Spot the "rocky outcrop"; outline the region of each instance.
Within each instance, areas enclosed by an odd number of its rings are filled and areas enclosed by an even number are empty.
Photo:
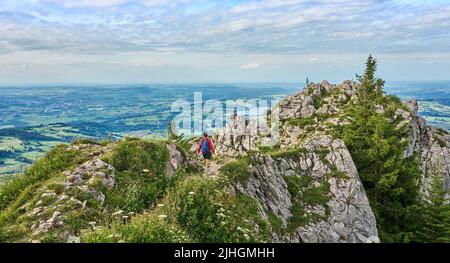
[[[369,204],[353,160],[343,141],[334,139],[326,133],[334,125],[345,125],[344,121],[339,118],[343,105],[356,98],[356,82],[347,81],[339,85],[332,85],[325,81],[319,84],[310,83],[304,90],[281,101],[276,106],[279,111],[282,129],[279,139],[279,154],[271,155],[260,153],[252,156],[252,176],[247,182],[236,185],[239,191],[257,199],[262,207],[262,215],[269,220],[271,212],[282,221],[284,228],[288,229],[287,233],[273,233],[273,242],[379,242],[375,218]],[[218,151],[224,156],[242,156],[259,150],[257,147],[265,138],[253,130],[257,128],[255,123],[235,115],[229,124],[216,138]],[[307,182],[297,194],[292,188],[292,181]]]
[[[319,84],[309,83],[307,87],[302,91],[294,95],[289,96],[282,100],[277,106],[280,110],[280,121],[287,120],[294,118],[307,118],[312,116],[315,114],[333,114],[340,111],[340,105],[348,100],[356,98],[356,93],[357,83],[352,81],[346,81],[339,85],[331,85],[328,81],[324,81]],[[317,103],[320,101],[324,103]]]
[[[241,116],[233,115],[228,125],[221,131],[216,135],[216,150],[218,154],[227,156],[231,156],[246,155],[248,151],[256,149],[256,144],[259,139],[257,131],[258,131],[258,125],[256,119],[251,119],[249,120]]]
[[[105,199],[104,195],[100,189],[99,184],[109,189],[113,188],[115,183],[114,176],[115,169],[110,165],[106,163],[99,159],[94,159],[83,164],[77,167],[73,172],[69,171],[66,171],[63,173],[66,177],[64,184],[66,190],[70,190],[71,188],[75,187],[82,192],[92,194],[102,205]]]
[[[167,147],[167,148],[169,152],[169,161],[167,165],[167,173],[169,176],[173,176],[176,172],[181,164],[184,162],[184,158],[181,152],[177,149],[176,145],[172,144],[168,144]]]
[[[415,100],[411,100],[404,103],[410,113],[403,117],[409,123],[410,131],[409,143],[404,156],[409,157],[416,154],[420,162],[421,174],[421,189],[424,196],[427,196],[434,176],[439,175],[443,177],[445,186],[447,190],[450,190],[450,134],[443,130],[428,126],[427,127],[426,120],[422,117],[418,116],[418,105]],[[450,194],[448,196],[450,199]]]
[[[283,221],[284,226],[290,226],[294,212],[296,217],[303,217],[305,222],[286,234],[274,234],[273,242],[306,242],[310,243],[321,242],[335,243],[340,242],[379,242],[375,218],[370,207],[355,166],[345,144],[340,140],[334,140],[329,137],[323,137],[310,140],[297,150],[289,155],[275,157],[259,154],[254,157],[253,163],[258,163],[252,169],[252,177],[245,183],[237,187],[240,191],[257,199],[261,204],[265,211],[273,213]],[[308,178],[308,184],[298,194],[304,196],[297,201],[291,196],[288,184],[289,177]],[[321,204],[311,198],[328,200]],[[324,196],[305,196],[312,193],[316,195],[319,193]],[[298,215],[299,208],[304,209],[303,213]]]
[[[40,190],[39,199],[33,199],[23,205],[19,210],[25,212],[21,219],[27,221],[34,222],[30,227],[32,234],[29,238],[38,240],[49,232],[61,239],[73,242],[76,238],[73,234],[70,229],[66,228],[65,222],[69,213],[89,213],[90,209],[87,205],[86,201],[82,201],[78,198],[84,194],[92,195],[101,205],[105,201],[105,196],[102,192],[101,188],[113,189],[115,182],[115,170],[111,165],[107,164],[99,159],[95,158],[93,160],[86,162],[72,170],[63,172],[64,181],[56,181]]]

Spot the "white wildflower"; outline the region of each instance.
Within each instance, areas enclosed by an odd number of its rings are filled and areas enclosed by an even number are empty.
[[[194,195],[196,193],[194,192],[189,192],[189,195]]]
[[[163,219],[167,218],[167,215],[162,214],[162,215],[157,216],[161,219]]]

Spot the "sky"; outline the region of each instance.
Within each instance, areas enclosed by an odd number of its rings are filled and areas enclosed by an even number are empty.
[[[226,0],[219,1],[203,0],[0,0],[0,84],[85,83],[148,83],[209,82],[304,82],[305,78],[318,82],[324,79],[335,82],[351,79],[363,70],[365,59],[372,53],[379,61],[379,75],[389,81],[415,81],[450,80],[450,0]]]

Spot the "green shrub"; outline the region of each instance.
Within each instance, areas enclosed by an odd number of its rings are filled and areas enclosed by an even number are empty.
[[[269,154],[272,158],[277,159],[281,158],[292,159],[298,159],[302,154],[306,153],[306,150],[302,148],[293,148],[289,149],[286,149],[273,152],[270,152]]]
[[[299,197],[302,190],[303,189],[311,185],[314,179],[310,176],[285,176],[284,178],[288,186],[288,190],[291,196],[291,199],[297,200]]]
[[[94,231],[86,231],[81,235],[80,240],[83,243],[117,243],[122,240],[121,239],[121,235],[115,232],[115,229],[110,228],[106,228],[102,228]]]
[[[126,242],[135,243],[183,243],[191,241],[188,235],[182,230],[178,227],[174,225],[170,225],[162,218],[153,215],[149,216],[144,215],[133,219],[132,223],[129,224],[122,227],[120,233],[121,231],[122,236]]]
[[[134,243],[183,243],[192,242],[191,238],[181,229],[177,226],[169,223],[163,218],[153,213],[153,214],[140,215],[131,219],[131,223],[123,224],[119,222],[115,222],[110,229],[102,228],[97,230],[84,232],[80,240],[85,243],[115,243],[119,242]]]
[[[275,151],[280,150],[280,145],[278,144],[271,146],[258,146],[259,151],[263,153],[269,153]]]
[[[316,123],[314,118],[312,115],[311,117],[299,118],[293,118],[288,120],[289,125],[293,126],[297,126],[298,127],[303,128],[306,126],[313,125]]]
[[[220,168],[220,172],[225,176],[230,179],[230,181],[237,183],[241,183],[246,181],[250,178],[251,174],[249,167],[249,162],[247,158],[240,158],[239,160],[232,162],[226,164]]]
[[[219,182],[198,177],[192,177],[179,182],[173,191],[169,191],[165,199],[163,208],[161,212],[167,215],[167,219],[177,224],[184,229],[196,242],[218,243],[251,242],[268,241],[269,226],[259,215],[259,205],[256,200],[247,196],[239,195],[233,195],[226,190]],[[255,225],[259,227],[259,231],[255,230]]]
[[[268,217],[270,225],[273,231],[279,235],[281,235],[285,232],[282,219],[272,211],[266,211],[266,213]]]
[[[148,170],[154,174],[154,175],[161,176],[166,174],[167,165],[169,157],[169,153],[165,142],[157,142],[135,139],[127,139],[120,142],[112,149],[111,153],[104,157],[104,161],[105,161],[115,167],[118,172],[126,171],[138,173],[142,173],[144,170]]]
[[[89,225],[90,219],[85,213],[75,210],[73,210],[64,215],[63,221],[64,223],[70,231],[76,235],[78,235],[82,229],[86,229]]]
[[[162,198],[168,188],[174,186],[176,181],[181,177],[179,176],[170,177],[163,175],[153,176],[149,176],[149,174],[143,172],[139,173],[129,172],[117,172],[115,177],[116,183],[115,188],[112,190],[104,189],[105,199],[105,204],[112,209],[118,210],[120,209],[129,212],[140,212],[151,207],[158,199]]]
[[[297,203],[291,208],[291,211],[292,215],[289,219],[286,231],[289,233],[293,233],[301,226],[307,225],[310,221],[306,214],[306,213],[303,206]]]
[[[166,142],[156,142],[129,138],[120,142],[112,149],[111,153],[104,157],[104,160],[116,168],[116,184],[113,190],[103,189],[106,197],[105,204],[111,208],[120,209],[131,212],[140,212],[154,205],[155,201],[163,196],[167,188],[173,186],[178,177],[176,176],[170,178],[166,175],[169,158],[169,154]]]
[[[291,196],[292,206],[291,211],[292,215],[288,222],[287,231],[289,233],[295,232],[299,227],[324,218],[316,213],[306,214],[304,206],[308,205],[313,206],[320,205],[325,207],[326,211],[326,215],[329,215],[329,210],[327,203],[330,199],[329,193],[330,189],[329,183],[325,182],[316,187],[312,185],[314,179],[310,176],[284,176],[287,183],[289,192]]]
[[[331,165],[331,171],[325,175],[325,177],[327,180],[331,178],[346,179],[350,178],[349,177],[346,172],[341,171],[335,166],[337,165]]]
[[[330,185],[328,182],[324,182],[319,186],[315,187],[311,187],[304,190],[302,194],[302,202],[303,202],[309,205],[319,205],[326,206],[327,203],[330,199],[329,195],[328,195],[330,191]]]

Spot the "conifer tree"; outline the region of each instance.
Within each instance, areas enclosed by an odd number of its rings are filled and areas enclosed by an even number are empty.
[[[417,233],[418,241],[429,243],[450,243],[450,204],[447,198],[448,191],[445,188],[441,174],[435,174],[429,192],[429,196],[425,198],[426,200],[423,208],[424,218],[423,225]]]
[[[407,142],[402,139],[407,131],[397,128],[397,122],[392,120],[392,112],[387,110],[377,112],[377,106],[385,109],[398,107],[397,102],[381,95],[384,81],[375,77],[377,62],[373,57],[369,55],[364,75],[358,76],[359,86],[357,91],[358,101],[351,107],[347,108],[347,115],[351,121],[349,125],[344,126],[342,132],[339,136],[344,140],[352,156],[367,193],[371,205],[376,216],[381,239],[390,242],[409,242],[412,238],[415,229],[411,228],[412,224],[405,224],[405,222],[413,222],[417,213],[413,212],[418,210],[418,179],[420,175],[419,165],[415,157],[404,158],[404,152]]]
[[[377,69],[377,60],[370,54],[366,62],[366,67],[364,75],[360,76],[361,75],[356,75],[357,80],[360,82],[361,86],[358,92],[360,103],[366,106],[372,106],[382,95],[382,89],[385,83],[386,82],[379,78],[375,78],[375,74]]]

